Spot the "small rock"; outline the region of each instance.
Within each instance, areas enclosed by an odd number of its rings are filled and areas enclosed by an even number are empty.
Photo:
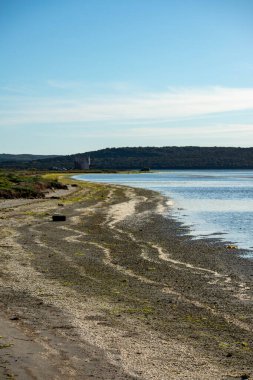
[[[228,356],[228,358],[233,356],[234,355],[230,352],[228,352],[226,356],[227,358]]]
[[[9,319],[13,321],[19,320],[19,317],[15,315],[13,317],[12,315]]]

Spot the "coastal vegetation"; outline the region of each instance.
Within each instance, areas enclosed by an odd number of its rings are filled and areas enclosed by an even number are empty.
[[[0,198],[4,198],[8,199],[13,198],[44,198],[45,194],[48,190],[57,189],[66,189],[67,186],[58,181],[57,178],[49,179],[44,177],[40,175],[35,172],[28,172],[6,171],[0,171]]]

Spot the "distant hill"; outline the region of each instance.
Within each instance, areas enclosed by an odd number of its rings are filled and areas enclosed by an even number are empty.
[[[1,162],[12,161],[24,161],[26,162],[40,159],[51,158],[58,157],[55,155],[41,155],[23,154],[0,154],[0,164]]]
[[[18,160],[0,161],[0,167],[27,169],[36,168],[34,169],[55,170],[73,169],[75,158],[89,155],[91,158],[91,169],[113,169],[117,170],[149,168],[152,169],[253,169],[253,148],[214,147],[198,147],[194,146],[182,147],[173,147],[141,147],[131,148],[127,147],[121,148],[110,148],[94,151],[64,156],[45,157],[27,160]]]

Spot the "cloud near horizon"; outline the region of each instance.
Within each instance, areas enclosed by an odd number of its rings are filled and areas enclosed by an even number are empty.
[[[184,119],[189,117],[192,118],[208,115],[239,111],[253,110],[253,88],[236,88],[214,87],[207,87],[202,89],[196,88],[172,88],[166,91],[156,92],[145,92],[128,95],[116,94],[108,95],[99,95],[90,97],[86,96],[78,96],[50,97],[27,97],[21,96],[9,97],[0,96],[5,101],[6,106],[0,113],[0,126],[40,124],[44,124],[92,122],[101,122],[105,121],[118,122],[159,122]]]
[[[88,151],[100,149],[113,146],[166,146],[170,145],[185,146],[189,145],[212,146],[239,146],[250,147],[253,140],[253,123],[244,124],[240,123],[231,124],[217,123],[215,122],[211,124],[206,123],[198,125],[187,125],[183,124],[175,126],[168,126],[163,124],[163,126],[156,125],[155,127],[147,125],[132,125],[125,128],[120,128],[116,125],[106,128],[101,126],[95,128],[92,126],[84,128],[80,125],[70,129],[67,124],[59,126],[56,128],[43,128],[36,132],[37,138],[41,141],[56,141],[60,147],[59,141],[67,140],[69,146],[73,143],[80,148],[67,152],[72,153],[78,151]],[[84,141],[87,145],[86,149],[82,149]]]

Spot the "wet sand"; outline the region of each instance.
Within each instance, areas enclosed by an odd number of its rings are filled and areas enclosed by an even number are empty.
[[[164,212],[169,213],[167,200],[159,194],[151,191],[99,184],[81,184],[70,193],[62,194],[60,199],[30,200],[5,204],[0,202],[1,217],[0,242],[0,307],[0,379],[154,379],[163,380],[168,379],[221,380],[249,378],[253,376],[253,349],[252,296],[253,263],[240,257],[236,251],[226,249],[224,244],[214,239],[193,241],[183,226],[171,216],[165,217]],[[66,222],[51,222],[51,214],[60,212],[67,216]]]

